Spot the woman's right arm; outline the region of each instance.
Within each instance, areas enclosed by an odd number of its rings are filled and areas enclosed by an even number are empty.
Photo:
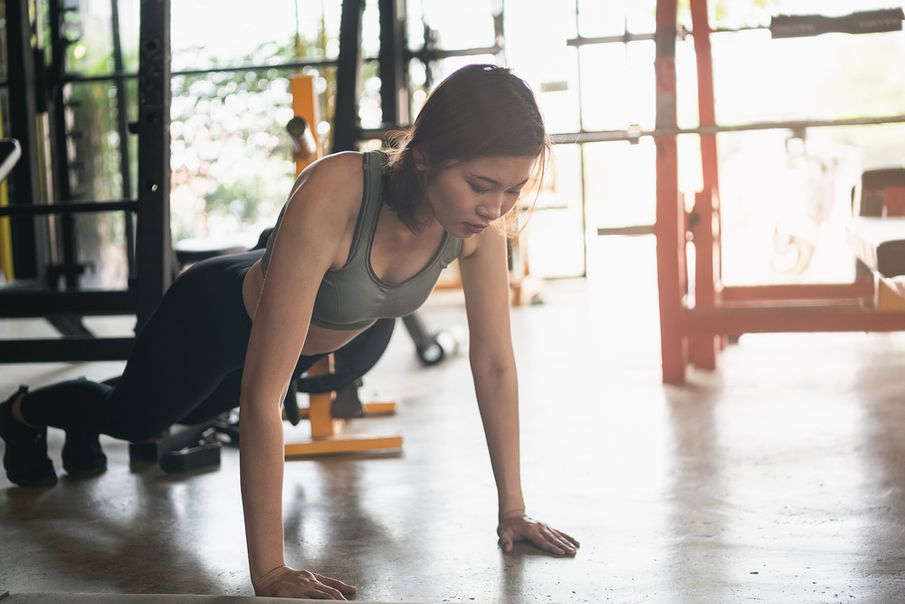
[[[307,335],[315,298],[324,274],[330,268],[349,222],[348,210],[356,193],[360,201],[361,187],[354,184],[361,181],[361,159],[356,153],[323,159],[307,169],[308,175],[290,198],[272,253],[254,319],[247,350],[240,397],[240,476],[251,577],[257,595],[343,599],[342,592],[353,593],[354,588],[327,577],[287,568],[284,561],[282,490],[284,454],[281,404]],[[357,169],[358,178],[350,178],[350,169]]]

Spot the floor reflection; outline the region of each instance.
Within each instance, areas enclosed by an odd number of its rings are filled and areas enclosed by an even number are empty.
[[[863,470],[866,476],[865,487],[861,544],[866,554],[860,557],[863,575],[870,581],[868,586],[877,602],[902,602],[905,576],[905,451],[905,389],[901,382],[901,367],[905,365],[905,355],[900,348],[892,347],[888,338],[879,346],[895,361],[878,365],[866,363],[857,371],[857,387],[864,412],[861,443]]]
[[[665,392],[669,410],[669,424],[673,441],[671,480],[668,488],[669,526],[672,542],[669,567],[672,588],[677,601],[697,602],[703,593],[707,595],[709,601],[724,601],[727,596],[726,564],[723,537],[725,515],[721,500],[725,494],[719,454],[718,427],[714,415],[720,396],[720,391],[695,392],[695,386],[688,386],[683,389],[667,388]]]
[[[204,572],[203,558],[194,546],[192,523],[179,521],[184,515],[177,512],[171,485],[161,482],[157,476],[134,475],[134,480],[120,482],[115,492],[98,488],[93,480],[76,481],[64,479],[64,485],[50,491],[10,488],[0,504],[0,514],[7,521],[17,524],[17,529],[27,533],[30,543],[38,546],[48,560],[48,573],[76,578],[78,582],[103,582],[123,593],[146,593],[148,589],[157,590],[168,589],[170,593],[210,593],[222,590],[222,585]],[[183,539],[173,539],[181,532]]]

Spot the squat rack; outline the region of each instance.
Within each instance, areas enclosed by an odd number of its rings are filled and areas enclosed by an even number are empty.
[[[0,318],[77,317],[75,327],[61,339],[0,339],[0,363],[115,360],[127,358],[133,342],[131,337],[108,338],[94,337],[81,326],[80,317],[95,315],[137,315],[136,331],[149,319],[171,281],[169,219],[169,139],[170,71],[169,0],[142,0],[140,10],[138,93],[138,198],[119,201],[83,201],[76,203],[69,198],[42,200],[35,158],[40,143],[34,124],[38,113],[48,110],[38,91],[43,66],[38,65],[32,43],[34,32],[28,13],[29,0],[6,0],[6,23],[9,51],[9,88],[17,93],[10,95],[11,134],[22,146],[23,160],[10,177],[15,195],[13,205],[0,208],[0,216],[18,217],[15,245],[17,258],[32,258],[31,266],[25,266],[25,276],[40,275],[38,264],[33,255],[38,248],[35,228],[27,222],[38,216],[63,216],[63,247],[74,247],[74,234],[70,220],[75,214],[120,211],[137,216],[135,240],[135,281],[130,280],[128,289],[119,291],[56,291],[44,289],[37,278],[37,289],[11,287],[0,292]],[[75,284],[74,249],[60,268],[71,290]],[[54,91],[56,120],[62,118],[62,81],[58,81]],[[62,2],[55,0],[51,13],[55,20],[63,17]],[[65,171],[59,179],[62,193],[69,193]],[[58,39],[54,49],[55,61],[62,60]],[[61,77],[63,67],[57,62],[53,70]],[[120,146],[128,146],[124,138]]]
[[[693,218],[687,214],[678,187],[677,134],[687,132],[677,129],[675,53],[677,0],[657,0],[655,65],[657,109],[656,128],[653,134],[657,151],[657,200],[656,223],[658,278],[660,297],[661,351],[664,383],[683,384],[688,363],[703,369],[715,369],[717,355],[726,337],[755,332],[884,331],[905,330],[905,313],[865,308],[862,299],[873,292],[873,280],[859,275],[851,284],[777,285],[730,287],[721,284],[720,211],[716,134],[731,129],[718,126],[715,119],[712,64],[707,0],[690,0],[696,62],[700,128],[689,132],[700,133],[703,180],[703,189],[695,195]],[[902,9],[890,11],[873,11],[869,19],[841,21],[846,27],[830,31],[871,32],[901,30]],[[788,128],[846,124],[879,124],[905,121],[905,115],[846,120],[755,124],[734,129]],[[822,30],[805,27],[796,34],[787,28],[794,21],[807,25],[807,18],[783,17],[780,21],[786,35],[811,35]],[[686,265],[686,243],[689,237],[695,248],[695,266]],[[694,305],[688,304],[688,271],[695,275]],[[832,29],[831,19],[811,19]]]
[[[137,314],[136,333],[150,317],[173,278],[169,220],[169,140],[170,76],[222,72],[239,72],[336,66],[338,73],[334,150],[353,148],[358,140],[376,138],[409,121],[407,64],[414,57],[426,63],[449,56],[501,53],[502,13],[493,16],[497,43],[486,48],[438,49],[427,27],[422,47],[411,51],[406,45],[404,4],[394,0],[379,0],[381,41],[379,58],[362,58],[360,37],[364,0],[343,0],[338,58],[313,58],[266,65],[246,65],[172,72],[170,66],[170,0],[140,0],[139,73],[126,72],[122,58],[117,0],[111,0],[111,24],[113,36],[113,72],[89,76],[67,72],[65,64],[67,40],[62,22],[73,7],[62,0],[47,0],[52,56],[46,75],[43,55],[31,45],[40,29],[29,17],[30,0],[6,0],[6,28],[9,52],[9,74],[0,84],[16,94],[10,94],[11,136],[20,142],[23,159],[10,177],[13,205],[0,208],[0,217],[9,217],[15,226],[13,240],[17,282],[0,289],[0,318],[46,318],[61,334],[62,338],[0,340],[0,363],[121,360],[128,357],[134,337],[97,338],[81,323],[84,316]],[[67,131],[65,85],[90,82],[111,82],[115,91],[123,199],[111,201],[80,200],[69,183],[71,163],[66,151],[71,133]],[[77,214],[124,212],[129,273],[127,290],[79,291],[76,232],[73,220]],[[380,61],[383,125],[370,131],[360,127],[357,111],[361,61]],[[44,142],[34,123],[46,114],[49,118],[54,175],[41,174],[35,159]],[[38,228],[34,221],[39,215],[59,218],[60,258],[43,258],[49,240],[57,235]],[[127,123],[127,80],[138,79],[138,123]],[[138,179],[132,186],[128,136],[138,134]],[[61,292],[56,277],[64,277],[65,287]],[[42,191],[42,180],[53,183]]]
[[[864,301],[874,294],[874,278],[861,269],[851,284],[724,286],[721,281],[721,244],[717,138],[718,133],[778,129],[798,131],[818,127],[905,123],[905,114],[825,120],[786,120],[733,125],[717,125],[715,115],[710,35],[768,28],[760,26],[731,29],[710,29],[707,0],[690,0],[693,32],[677,26],[677,0],[658,0],[656,7],[656,32],[594,37],[579,36],[566,42],[573,47],[647,40],[655,41],[656,120],[654,130],[605,130],[552,134],[553,143],[567,144],[618,141],[636,143],[641,137],[653,137],[656,148],[656,224],[598,229],[598,235],[628,235],[651,234],[656,235],[663,382],[683,384],[689,363],[703,369],[715,369],[718,352],[723,348],[728,337],[754,332],[889,331],[905,329],[905,313],[870,309]],[[769,28],[774,38],[815,35],[828,32],[867,33],[902,30],[902,9],[865,11],[847,17],[785,16],[775,17]],[[696,57],[699,127],[692,128],[677,127],[675,51],[677,38],[692,35]],[[703,188],[696,193],[693,211],[687,212],[678,185],[677,137],[686,133],[700,136]],[[695,247],[695,264],[687,266],[686,251],[688,242]],[[690,274],[694,276],[694,292],[689,291]]]

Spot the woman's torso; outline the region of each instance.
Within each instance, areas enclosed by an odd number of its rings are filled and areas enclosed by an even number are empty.
[[[414,277],[431,262],[444,238],[444,229],[436,220],[427,228],[416,234],[407,229],[386,205],[381,204],[371,246],[370,261],[371,269],[377,278],[388,284],[402,283]],[[320,326],[311,322],[301,354],[312,355],[333,351],[341,347],[365,330],[368,326],[355,329],[332,329]],[[264,270],[260,259],[248,271],[243,282],[243,300],[249,316],[253,321],[264,282]],[[339,250],[331,265],[330,271],[346,266],[355,234],[358,212],[361,208],[360,204],[351,210]]]

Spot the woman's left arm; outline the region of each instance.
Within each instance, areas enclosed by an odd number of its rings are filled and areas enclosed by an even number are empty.
[[[511,339],[509,308],[509,282],[505,236],[492,229],[488,229],[467,243],[469,248],[459,260],[465,297],[470,340],[470,362],[478,404],[486,438],[498,494],[498,533],[503,550],[509,552],[514,541],[527,540],[544,550],[557,555],[574,555],[579,545],[575,539],[541,522],[535,521],[526,515],[520,480],[518,390],[516,369]]]

